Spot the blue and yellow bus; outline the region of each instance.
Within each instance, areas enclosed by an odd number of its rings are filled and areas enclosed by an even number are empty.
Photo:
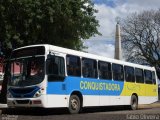
[[[10,60],[10,65],[9,69],[10,73],[9,77],[7,91],[8,89],[7,97],[7,101],[8,107],[31,107],[54,108],[68,108],[70,113],[78,113],[81,109],[85,107],[102,106],[129,105],[133,110],[137,109],[139,104],[149,104],[158,101],[158,83],[155,68],[126,62],[86,53],[68,49],[51,45],[45,44],[43,45],[35,45],[23,47],[13,50]]]

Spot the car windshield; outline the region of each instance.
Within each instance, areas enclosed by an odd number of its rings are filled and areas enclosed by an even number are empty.
[[[42,82],[44,78],[44,56],[35,56],[37,57],[33,56],[35,57],[28,57],[16,59],[12,59],[10,65],[10,79],[8,83],[9,85],[14,86],[28,86],[38,84]]]

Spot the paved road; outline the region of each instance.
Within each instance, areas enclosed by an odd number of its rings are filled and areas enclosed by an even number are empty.
[[[7,120],[130,120],[137,119],[146,120],[144,119],[153,120],[159,120],[160,118],[160,107],[148,108],[141,108],[138,110],[134,111],[126,109],[122,108],[124,107],[119,108],[115,107],[107,107],[105,108],[100,108],[86,109],[80,114],[71,115],[67,113],[65,109],[61,110],[51,109],[13,109],[7,110],[3,109],[2,116],[1,114],[0,119],[5,120],[6,120],[7,117]]]

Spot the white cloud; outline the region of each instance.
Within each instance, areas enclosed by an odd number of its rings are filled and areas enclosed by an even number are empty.
[[[90,41],[86,41],[85,45],[88,46],[89,46],[88,51],[89,53],[105,56],[111,58],[115,57],[114,56],[114,45],[113,44],[108,42],[107,44],[106,42],[102,40],[99,42],[99,39],[98,41],[94,40],[92,42]]]
[[[130,13],[143,11],[144,10],[154,9],[158,9],[160,4],[160,0],[116,0],[116,6],[114,7],[107,6],[106,4],[95,4],[95,8],[99,11],[97,12],[99,13],[95,14],[97,19],[99,20],[100,27],[98,29],[102,36],[91,37],[90,39],[85,42],[85,45],[88,46],[88,52],[95,54],[106,56],[112,58],[114,57],[114,47],[115,33],[116,17],[120,17],[123,18],[130,14]],[[109,41],[111,42],[108,43],[108,40]],[[104,42],[105,40],[106,42]]]
[[[135,6],[139,7],[143,9],[155,9],[159,8],[160,2],[160,0],[126,0],[126,4],[130,6]]]

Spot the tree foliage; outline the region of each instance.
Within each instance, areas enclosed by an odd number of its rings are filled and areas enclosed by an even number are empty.
[[[6,58],[8,58],[12,49],[23,46],[37,44],[49,44],[56,45],[72,49],[81,50],[83,49],[83,40],[87,39],[92,36],[96,34],[100,34],[97,29],[99,25],[94,15],[98,11],[94,9],[94,4],[89,0],[0,0],[0,52],[3,52]],[[6,96],[8,73],[7,68],[3,83],[2,92],[0,99],[1,102],[6,103]]]
[[[2,45],[2,49],[6,55],[8,50],[26,45],[37,44],[42,44],[46,43],[65,47],[73,49],[80,50],[84,47],[83,44],[83,39],[87,39],[95,34],[100,34],[97,29],[99,25],[94,15],[98,11],[94,9],[94,4],[89,0],[1,0],[0,3],[0,41]]]
[[[133,62],[141,64],[145,64],[153,66],[157,69],[159,78],[160,76],[159,72],[160,66],[160,10],[152,10],[148,11],[144,11],[138,14],[139,13],[134,13],[130,15],[126,18],[121,20],[122,30],[122,45],[124,50],[124,54],[127,61]]]

